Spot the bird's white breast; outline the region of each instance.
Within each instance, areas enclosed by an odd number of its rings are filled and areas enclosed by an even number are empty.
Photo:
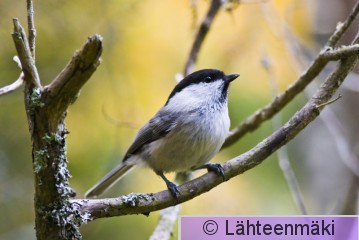
[[[212,98],[221,93],[209,91],[220,91],[213,87],[209,89],[196,88],[185,91],[179,96],[175,95],[171,101],[171,106],[175,106],[179,116],[175,125],[171,131],[164,137],[149,144],[141,155],[146,158],[144,162],[156,171],[173,172],[186,171],[192,168],[198,167],[208,162],[220,149],[228,133],[230,125],[230,121],[228,115],[227,101],[222,102],[214,101]],[[197,93],[191,92],[192,90]]]

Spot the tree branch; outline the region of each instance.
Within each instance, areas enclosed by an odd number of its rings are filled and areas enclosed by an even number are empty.
[[[152,240],[159,240],[170,239],[171,236],[173,231],[173,228],[177,220],[179,213],[180,209],[180,205],[177,205],[172,207],[161,210],[160,214],[159,221],[154,231],[149,239]]]
[[[42,87],[40,83],[40,79],[38,73],[37,68],[36,68],[34,59],[32,56],[27,38],[25,32],[23,28],[20,24],[17,18],[14,18],[13,21],[14,27],[14,31],[12,35],[18,55],[19,58],[22,66],[22,70],[24,74],[25,82],[34,86],[40,89],[42,89]]]
[[[20,87],[23,84],[24,80],[24,75],[22,71],[18,79],[13,83],[9,85],[2,88],[0,88],[0,96],[4,95],[13,91]],[[14,56],[13,59],[17,64],[20,69],[22,69],[21,63],[18,57],[16,56]]]
[[[188,58],[184,69],[184,76],[186,76],[192,71],[202,44],[208,32],[213,21],[220,9],[222,5],[222,1],[220,0],[212,0],[211,3],[210,7],[207,13],[205,18],[202,22],[197,33]]]
[[[4,87],[0,88],[0,96],[4,95],[13,91],[20,87],[23,84],[24,80],[24,75],[25,74],[21,73],[18,79],[13,83]]]
[[[359,53],[359,44],[356,44],[348,46],[343,46],[337,49],[326,51],[321,54],[324,59],[328,61],[336,61],[345,58],[355,55],[358,55]]]
[[[292,100],[322,71],[325,66],[327,62],[319,55],[314,61],[308,68],[299,78],[296,82],[289,86],[285,92],[275,97],[273,101],[269,104],[261,109],[257,110],[255,113],[248,117],[237,127],[230,132],[226,139],[224,145],[223,143],[222,149],[227,147],[231,145],[246,134],[246,133],[251,132],[258,128],[261,124],[272,117],[282,109]]]
[[[74,191],[70,188],[68,180],[70,176],[67,166],[66,143],[67,130],[65,124],[66,111],[70,103],[74,102],[81,88],[87,81],[100,63],[100,57],[102,50],[102,39],[98,34],[88,39],[82,49],[76,52],[70,62],[54,81],[43,89],[25,87],[25,103],[31,135],[33,148],[32,153],[35,178],[35,222],[36,234],[38,239],[80,239],[79,225],[87,221],[87,216],[78,214],[77,208],[68,201],[75,195]]]
[[[326,80],[304,107],[299,111],[282,127],[247,152],[237,157],[230,160],[223,164],[225,179],[228,180],[256,166],[278,149],[292,139],[311,122],[319,115],[322,109],[317,107],[330,99],[357,62],[358,58],[357,55],[346,59],[341,60],[337,68]],[[131,194],[117,198],[99,199],[77,199],[71,200],[73,204],[79,205],[80,211],[90,215],[92,219],[133,214],[145,214],[182,203],[194,198],[210,190],[223,182],[222,177],[210,172],[209,172],[201,176],[178,187],[181,194],[177,201],[173,198],[168,190],[152,194]]]
[[[334,46],[351,25],[359,13],[359,2],[357,2],[352,12],[344,22],[343,24],[339,25],[336,30],[327,42],[326,46],[307,69],[294,84],[290,85],[285,92],[276,97],[272,102],[263,108],[256,111],[255,113],[248,117],[234,129],[231,131],[222,147],[222,149],[231,145],[249,132],[251,132],[258,128],[262,123],[269,119],[281,110],[309,84],[313,81],[315,77],[319,74],[330,60],[338,59],[342,57],[348,57],[348,51],[357,51],[356,47],[344,47],[345,50],[331,50],[326,56],[326,52]]]
[[[328,48],[334,48],[335,46],[343,35],[348,29],[354,21],[356,18],[359,12],[359,1],[357,1],[357,2],[352,10],[352,11],[348,17],[343,23],[339,22],[333,35],[330,37],[325,46]]]
[[[82,49],[77,51],[67,65],[57,77],[44,89],[44,93],[46,100],[49,104],[49,109],[57,116],[62,114],[67,108],[71,104],[76,100],[80,90],[97,68],[101,61],[100,57],[102,52],[102,37],[99,35],[94,35],[89,38],[82,48]]]
[[[278,163],[281,170],[289,188],[291,194],[294,202],[297,208],[301,214],[306,215],[307,211],[304,202],[300,189],[298,182],[290,162],[287,146],[285,145],[277,151]],[[271,94],[273,98],[278,94],[278,87],[276,82],[274,73],[272,68],[271,61],[266,57],[262,59],[262,64],[268,75],[269,85],[270,83]],[[279,129],[282,124],[282,115],[280,111],[274,118],[273,116],[272,123],[273,129]]]
[[[29,43],[30,51],[35,62],[35,51],[36,41],[35,43],[36,37],[36,30],[34,22],[34,9],[32,0],[26,0],[27,2],[27,17],[28,27],[29,37],[28,39]]]

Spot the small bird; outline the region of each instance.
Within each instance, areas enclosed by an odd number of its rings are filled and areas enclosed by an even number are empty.
[[[230,121],[228,114],[228,89],[231,82],[239,76],[239,74],[233,74],[225,75],[222,71],[214,69],[204,69],[192,73],[187,76],[176,85],[170,94],[165,104],[138,132],[132,144],[127,151],[121,163],[98,182],[85,194],[85,197],[97,197],[112,186],[130,170],[139,165],[144,165],[150,167],[159,176],[165,181],[168,189],[175,198],[178,198],[180,194],[176,185],[167,179],[164,174],[170,172],[183,172],[206,168],[209,171],[213,171],[224,177],[223,169],[220,164],[212,164],[208,163],[212,158],[220,149],[229,131]]]

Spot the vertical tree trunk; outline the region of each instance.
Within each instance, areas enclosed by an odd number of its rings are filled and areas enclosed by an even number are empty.
[[[31,87],[27,83],[25,93],[25,103],[32,142],[32,152],[33,168],[35,175],[35,219],[37,239],[79,239],[81,236],[78,230],[82,218],[76,213],[76,209],[68,202],[69,198],[75,195],[74,191],[69,187],[68,179],[70,176],[67,169],[66,146],[66,138],[67,132],[64,121],[66,113],[63,113],[60,118],[54,118],[51,114],[51,104],[48,104],[45,98],[44,92],[38,88]]]
[[[81,235],[79,231],[80,224],[88,220],[88,214],[78,211],[79,206],[69,201],[76,194],[69,186],[69,180],[70,175],[67,168],[66,143],[67,130],[64,122],[68,106],[75,102],[80,90],[94,72],[99,64],[102,51],[102,38],[98,35],[91,36],[81,50],[77,51],[64,69],[48,86],[42,87],[40,80],[25,32],[18,20],[14,18],[14,30],[13,37],[24,75],[25,87],[25,108],[27,115],[32,144],[32,156],[35,179],[35,227],[38,240],[51,239],[80,239]]]

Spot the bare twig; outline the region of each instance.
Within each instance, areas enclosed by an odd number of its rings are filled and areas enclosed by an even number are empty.
[[[258,128],[263,122],[271,118],[283,108],[309,84],[323,69],[327,62],[318,56],[314,61],[308,68],[299,78],[296,82],[289,86],[285,92],[279,95],[269,104],[263,108],[258,110],[253,114],[245,119],[239,126],[233,129],[227,137],[225,142],[222,147],[222,149],[227,147],[231,145],[246,134],[246,133],[251,132]]]
[[[329,105],[335,102],[341,98],[342,96],[340,93],[337,97],[324,103],[317,105],[317,108],[322,108],[327,105]]]
[[[199,52],[203,42],[208,32],[213,21],[220,9],[222,4],[222,0],[211,0],[211,4],[205,18],[201,24],[197,33],[193,44],[188,58],[184,69],[184,76],[188,75],[193,69],[195,63]]]
[[[161,240],[170,239],[171,236],[173,231],[173,228],[177,220],[179,213],[180,209],[180,205],[176,205],[176,206],[171,207],[161,210],[160,215],[159,221],[154,231],[149,239],[152,240]]]
[[[36,38],[36,30],[34,22],[34,12],[33,1],[31,0],[26,0],[27,2],[27,15],[28,29],[29,35],[28,39],[29,43],[30,51],[35,62],[35,48],[36,42],[35,44]]]
[[[229,179],[238,175],[256,166],[278,149],[292,139],[311,122],[319,115],[320,111],[316,106],[328,101],[332,96],[341,84],[357,62],[358,58],[355,56],[341,61],[336,69],[326,80],[304,107],[299,111],[282,127],[247,152],[223,164],[225,179]],[[104,199],[77,199],[71,200],[73,204],[78,204],[82,212],[90,214],[93,219],[107,217],[143,213],[147,213],[169,207],[192,199],[210,190],[223,182],[222,177],[210,172],[201,176],[178,187],[181,194],[178,201],[172,197],[169,191],[164,191],[153,194],[134,194],[124,197]]]
[[[0,96],[4,95],[13,91],[20,87],[23,84],[24,80],[24,75],[25,74],[21,73],[18,79],[13,83],[4,87],[0,88]]]
[[[90,37],[81,50],[77,51],[67,65],[62,71],[44,90],[44,95],[46,95],[50,110],[55,114],[62,114],[66,110],[69,105],[75,101],[81,88],[87,81],[97,68],[101,61],[100,57],[102,52],[102,37],[99,35],[95,35]]]
[[[358,159],[356,155],[352,150],[348,141],[348,138],[341,124],[341,122],[331,108],[327,108],[319,117],[323,122],[329,132],[333,137],[332,139],[335,141],[335,146],[339,155],[341,160],[350,172],[356,176],[359,176],[359,168]],[[297,47],[299,43],[298,38],[297,40],[288,26],[286,29],[286,39],[288,43],[287,45],[292,53],[292,56],[297,56],[292,59],[297,67],[298,71],[302,71],[304,67],[310,60],[308,54],[304,54],[301,50],[303,49],[303,46]],[[330,50],[331,48],[326,48],[327,51],[323,51],[322,54],[328,60],[334,60],[337,56],[344,57],[350,56],[350,51],[354,55],[358,55],[356,48],[359,42],[359,38],[357,35],[352,43],[353,45],[342,47],[338,49]],[[316,86],[312,85],[307,87],[304,92],[308,98],[312,95],[316,88]],[[342,96],[339,94],[335,101],[339,99]],[[342,52],[347,52],[343,55]],[[299,58],[303,61],[298,61]],[[311,51],[307,49],[306,52]],[[354,74],[352,71],[350,74]],[[332,101],[329,101],[330,104]]]
[[[4,95],[13,91],[20,87],[23,84],[24,80],[24,75],[22,71],[18,79],[13,83],[9,85],[2,88],[0,88],[0,96],[3,95]],[[15,61],[20,69],[22,69],[21,63],[18,57],[16,56],[14,56],[13,60]]]
[[[190,5],[192,16],[192,29],[195,29],[196,27],[196,25],[198,17],[197,4],[198,6],[198,0],[192,0],[190,1]]]
[[[359,53],[359,44],[356,44],[348,46],[343,46],[337,49],[326,51],[321,54],[323,58],[324,58],[329,61],[335,61],[348,57],[352,56],[354,54],[358,55]]]
[[[340,159],[351,173],[357,177],[359,177],[359,162],[357,157],[355,151],[352,150],[351,144],[348,140],[348,137],[341,124],[341,121],[336,115],[330,107],[320,115],[320,119],[321,119],[328,131],[332,136],[333,141],[335,142],[335,146],[340,157]],[[305,92],[306,96],[310,96],[313,91],[312,89],[316,86],[310,86]],[[337,100],[340,95],[334,100]]]
[[[296,177],[290,162],[288,152],[286,145],[282,146],[277,152],[278,159],[278,163],[282,171],[287,183],[294,202],[301,214],[306,215],[307,212],[299,185]],[[271,93],[273,98],[277,95],[278,91],[278,87],[275,78],[270,59],[266,57],[262,59],[262,64],[264,68],[267,72],[271,89]],[[282,125],[282,117],[280,111],[272,120],[272,124],[274,129],[279,129]]]
[[[36,87],[41,89],[42,87],[40,83],[40,80],[36,66],[30,50],[29,44],[24,30],[22,26],[20,24],[18,20],[19,19],[14,18],[13,21],[14,27],[14,31],[12,35],[15,44],[19,59],[20,59],[22,67],[22,70],[24,74],[24,78],[27,83],[30,84],[34,85]]]
[[[327,63],[333,57],[328,57],[324,54],[329,47],[329,49],[336,44],[345,32],[350,26],[359,13],[359,1],[355,6],[352,12],[349,17],[345,20],[343,24],[338,27],[337,30],[328,41],[323,51],[318,55],[307,69],[299,78],[295,83],[288,87],[286,91],[278,96],[269,104],[263,108],[256,111],[255,113],[248,117],[237,127],[231,131],[224,144],[222,147],[222,149],[227,147],[231,145],[239,139],[249,132],[253,131],[258,128],[261,124],[272,117],[282,109],[295,97],[323,70]],[[344,56],[335,51],[338,56]],[[352,43],[356,45],[356,42]]]
[[[357,1],[357,2],[352,10],[352,11],[346,20],[342,23],[338,23],[336,29],[334,33],[329,39],[326,44],[326,47],[332,48],[335,47],[335,46],[343,35],[348,29],[356,18],[359,12],[359,1]]]

